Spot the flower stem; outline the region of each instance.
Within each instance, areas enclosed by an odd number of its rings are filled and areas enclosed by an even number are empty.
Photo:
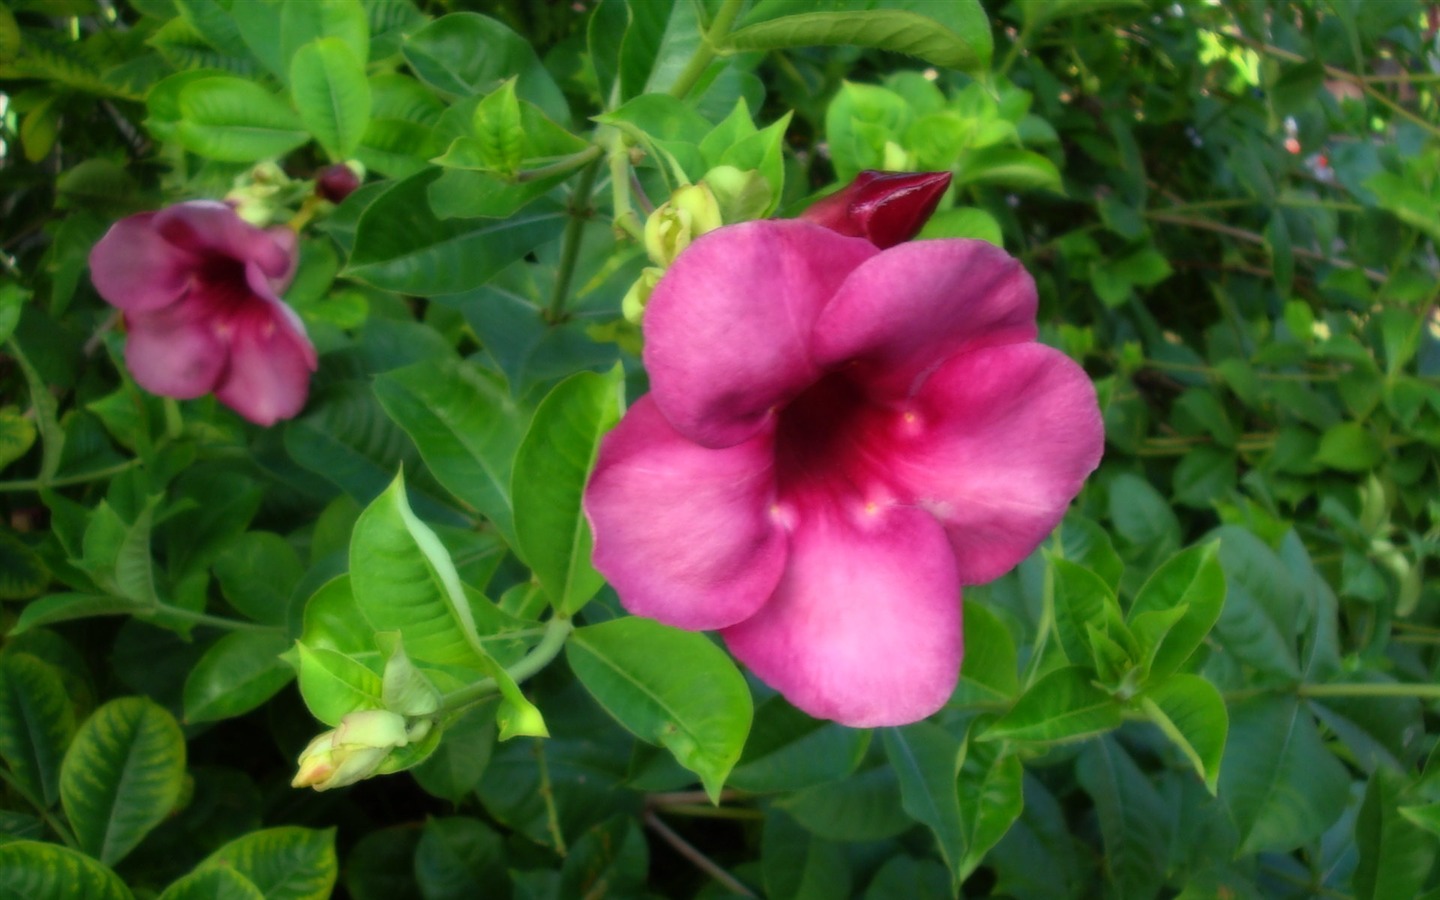
[[[644,823],[676,851],[732,893],[740,896],[754,898],[756,894],[687,841],[662,821],[653,810],[644,814]]]
[[[544,315],[547,322],[554,324],[562,320],[564,309],[583,237],[586,220],[591,216],[590,198],[600,163],[598,155],[581,171],[579,179],[571,195],[567,210],[569,217],[562,240],[561,255],[551,298]]]
[[[1344,697],[1440,699],[1440,684],[1394,683],[1344,683],[1302,684],[1297,686],[1296,691],[1300,696],[1309,698]]]
[[[166,603],[160,602],[155,608],[154,612],[194,623],[233,631],[251,631],[282,634],[283,628],[248,621],[213,615],[207,613],[194,611]]]
[[[744,5],[744,0],[725,0],[709,27],[704,34],[700,45],[669,90],[670,95],[678,99],[684,99],[696,85],[717,54],[717,47],[730,30]]]
[[[538,673],[558,656],[573,628],[573,622],[567,617],[557,615],[547,622],[540,642],[524,657],[506,669],[514,681],[520,682]],[[440,715],[457,711],[497,693],[498,689],[494,679],[484,678],[444,695]]]
[[[101,480],[123,472],[140,464],[138,458],[87,472],[61,477],[35,479],[0,482],[0,493],[8,492],[37,491],[42,489],[80,484]]]
[[[565,157],[550,165],[539,168],[518,172],[515,177],[516,182],[528,182],[575,170],[586,164],[591,162],[601,155],[603,148],[598,145],[591,145],[585,149]]]

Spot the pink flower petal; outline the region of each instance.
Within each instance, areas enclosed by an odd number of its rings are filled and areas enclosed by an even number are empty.
[[[307,398],[310,374],[318,367],[315,351],[294,313],[281,302],[255,296],[227,319],[231,330],[229,365],[215,392],[218,399],[252,422],[266,426],[296,415],[303,407]]]
[[[771,440],[767,434],[726,449],[705,449],[685,439],[671,427],[649,395],[639,399],[605,440],[585,495],[585,508],[595,536],[594,563],[615,588],[628,611],[693,631],[723,627],[751,616],[766,601],[779,578],[786,558],[786,535],[770,515],[774,491]]]
[[[926,381],[903,416],[907,426],[896,430],[887,472],[902,500],[919,504],[940,519],[949,534],[962,584],[984,583],[1006,572],[1036,548],[1062,518],[1067,507],[1101,458],[1105,436],[1093,386],[1085,372],[1061,352],[1035,342],[987,348],[948,361]]]
[[[727,227],[701,237],[682,254],[658,284],[644,313],[645,359],[657,405],[677,431],[707,448],[735,445],[759,433],[775,407],[816,380],[820,372],[809,353],[816,316],[850,272],[878,251],[865,240],[844,237],[810,223],[794,221],[761,221]]]
[[[182,303],[157,312],[127,316],[126,364],[138,385],[155,394],[180,399],[194,398],[212,391],[224,370],[226,359],[225,339],[221,329],[215,329],[216,322],[202,315],[196,315],[197,309],[193,304]]]
[[[102,297],[121,310],[132,313],[143,313],[163,308],[176,300],[185,290],[197,260],[193,254],[166,241],[154,228],[155,213],[142,213],[117,221],[92,249],[89,258],[92,282]]]
[[[960,594],[953,561],[943,529],[924,510],[896,507],[853,518],[835,510],[809,510],[792,535],[789,563],[774,595],[756,615],[722,632],[733,654],[807,714],[860,728],[915,722],[937,711],[954,691],[962,653]]]
[[[277,240],[275,234],[248,224],[228,205],[215,201],[198,200],[173,205],[155,214],[154,228],[168,241],[198,256],[223,256],[243,262],[256,264],[272,280],[287,282],[294,269],[294,239]]]
[[[1032,279],[1016,260],[987,242],[957,239],[913,242],[890,248],[854,270],[815,324],[814,357],[821,366],[853,365],[849,375],[877,399],[909,397],[927,373],[952,355],[985,347],[1035,339],[1036,296]]]

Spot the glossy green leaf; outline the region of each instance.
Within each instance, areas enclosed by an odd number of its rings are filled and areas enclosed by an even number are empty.
[[[475,790],[489,763],[496,741],[496,729],[494,721],[495,702],[477,705],[457,720],[446,724],[443,740],[432,755],[410,771],[415,779],[429,794],[457,803]]]
[[[533,203],[524,213],[508,219],[439,219],[428,202],[428,189],[441,175],[440,170],[428,170],[394,184],[364,210],[357,226],[355,245],[346,274],[380,288],[425,296],[456,293],[479,287],[503,269],[547,241],[560,236],[565,216],[551,204]]]
[[[1345,472],[1365,472],[1377,466],[1385,458],[1385,451],[1379,440],[1362,422],[1341,422],[1326,430],[1315,453],[1315,461],[1330,468]]]
[[[649,853],[647,843],[635,817],[617,816],[590,828],[569,850],[562,869],[559,896],[591,897],[598,891],[618,894],[643,892],[649,869]]]
[[[209,868],[190,873],[169,885],[160,895],[158,900],[266,900],[265,896],[254,883],[237,871],[227,868]]]
[[[171,813],[180,798],[185,770],[185,741],[178,724],[169,712],[147,698],[129,697],[110,701],[95,711],[81,726],[63,760],[60,777],[60,794],[65,813],[83,850],[108,865],[125,857],[142,839]]]
[[[59,777],[63,755],[75,732],[76,725],[72,703],[59,672],[49,664],[26,653],[8,653],[0,657],[0,757],[18,782],[49,808],[59,800]]]
[[[1226,583],[1226,597],[1212,635],[1224,651],[1234,654],[1237,659],[1261,671],[1291,677],[1299,674],[1296,646],[1296,631],[1303,602],[1300,592],[1285,566],[1267,545],[1247,529],[1225,526],[1215,532],[1221,539],[1219,556]]]
[[[302,122],[334,162],[341,162],[353,155],[368,127],[371,108],[371,89],[366,77],[363,58],[358,58],[342,38],[326,37],[302,46],[295,54],[290,63],[290,83],[291,95]]]
[[[1010,740],[1048,743],[1077,740],[1105,733],[1118,727],[1122,721],[1122,707],[1110,695],[1092,683],[1093,676],[1088,667],[1070,666],[1050,671],[1027,690],[1008,713],[979,735],[980,740]]]
[[[1166,817],[1166,808],[1153,787],[1128,753],[1114,739],[1104,738],[1089,744],[1082,752],[1076,764],[1076,779],[1094,801],[1104,845],[1107,877],[1117,897],[1154,897],[1164,880],[1167,836],[1162,824]]]
[[[506,867],[506,848],[502,837],[479,819],[458,817],[433,818],[425,823],[423,834],[415,852],[414,867],[416,881],[425,898],[465,898],[508,894],[509,876]]]
[[[370,57],[370,23],[363,0],[308,0],[302,3],[285,2],[279,3],[278,16],[280,35],[276,74],[283,78],[290,73],[293,59],[300,49],[318,39],[337,39],[344,43],[354,58],[364,65]]]
[[[217,557],[214,563],[214,571],[226,600],[236,609],[255,622],[275,626],[283,626],[288,622],[291,594],[303,573],[301,561],[292,546],[282,537],[274,533],[254,531],[245,533],[230,543]]]
[[[513,461],[526,425],[526,416],[498,378],[470,364],[452,360],[421,363],[382,374],[374,381],[375,392],[387,414],[405,430],[440,483],[491,521],[509,543],[515,542],[510,486]]]
[[[1356,900],[1378,900],[1418,896],[1428,879],[1436,857],[1437,843],[1435,836],[1406,816],[1400,806],[1407,785],[1403,776],[1382,767],[1373,772],[1355,823],[1355,843],[1359,856],[1352,883]]]
[[[1224,604],[1226,588],[1217,545],[1213,542],[1186,550],[1167,561],[1143,585],[1126,617],[1148,657],[1151,678],[1160,679],[1176,671],[1192,656],[1218,620]],[[1158,617],[1142,619],[1147,614],[1182,606],[1186,607],[1183,616],[1162,632],[1146,627],[1145,623],[1161,621]]]
[[[729,772],[738,761],[752,722],[753,708],[748,686],[729,656],[702,634],[677,630],[648,619],[629,617],[576,629],[566,646],[566,658],[581,683],[622,726],[641,739],[667,748],[681,764],[697,774],[712,798],[717,798]]]
[[[335,829],[318,830],[292,826],[285,826],[252,832],[229,842],[214,852],[195,868],[197,872],[215,868],[229,868],[243,875],[257,887],[268,900],[328,900],[337,878],[338,866],[334,844]]]
[[[187,723],[233,718],[258,707],[291,681],[296,673],[279,657],[290,647],[290,641],[281,632],[237,631],[226,635],[209,648],[192,670],[184,685],[184,715]]]
[[[965,850],[956,867],[956,879],[962,882],[983,863],[990,851],[1004,838],[1024,808],[1023,785],[1023,770],[1020,757],[1009,752],[1005,743],[969,742],[958,778],[958,788]]]
[[[406,60],[420,78],[441,91],[461,97],[490,93],[504,78],[517,77],[516,93],[519,97],[537,105],[556,121],[568,121],[569,111],[563,95],[546,69],[541,63],[530,43],[498,21],[469,11],[442,16],[422,27],[406,40],[402,49]]]
[[[942,5],[912,0],[908,2],[888,2],[869,9],[840,8],[833,11],[786,13],[790,9],[803,10],[814,6],[793,2],[789,8],[778,3],[761,4],[762,9],[779,11],[780,16],[751,24],[757,17],[753,15],[725,40],[726,46],[740,50],[768,50],[819,45],[852,45],[893,51],[915,56],[935,65],[975,73],[987,70],[994,47],[988,19],[978,0],[960,0]]]
[[[919,722],[899,728],[887,728],[882,733],[887,755],[898,776],[903,806],[907,813],[927,827],[934,836],[944,859],[958,885],[961,865],[967,843],[958,790],[957,781],[964,758],[964,744],[939,726],[928,722]]]
[[[350,657],[327,647],[310,648],[302,642],[297,642],[296,646],[299,656],[298,684],[307,707],[316,719],[332,727],[337,726],[344,715],[355,710],[384,708],[381,677],[369,668]]]
[[[809,831],[826,839],[844,842],[876,841],[894,837],[914,828],[916,822],[902,807],[898,780],[894,769],[887,764],[868,768],[840,780],[798,791],[777,800],[776,804],[787,811]]]
[[[963,207],[938,212],[928,220],[917,236],[918,239],[959,238],[984,240],[998,247],[1004,248],[1003,232],[1000,225],[991,214],[977,207]]]
[[[965,153],[957,165],[954,178],[955,186],[978,185],[991,185],[1016,189],[1042,189],[1061,192],[1062,188],[1059,170],[1048,158],[1032,151],[1000,146]]]
[[[106,594],[102,595],[73,593],[63,593],[50,595],[31,602],[25,606],[15,626],[10,633],[16,635],[37,627],[66,621],[99,616],[138,615],[152,611],[152,607],[138,603],[128,598]]]
[[[563,381],[541,402],[515,457],[512,484],[518,553],[531,567],[557,610],[568,615],[580,609],[601,587],[604,581],[591,564],[592,535],[582,508],[582,497],[586,481],[597,457],[601,439],[619,419],[622,410],[623,390],[622,374],[618,366],[606,374],[579,373]]]
[[[38,433],[33,421],[21,415],[15,407],[0,407],[0,472],[11,463],[25,455],[34,444]]]
[[[283,155],[305,143],[309,138],[301,121],[284,100],[250,81],[226,75],[194,80],[184,85],[179,94],[180,119],[176,137],[185,148],[201,156],[222,161],[248,163]]]
[[[1003,621],[985,605],[966,600],[962,609],[966,643],[959,682],[952,702],[962,705],[993,703],[1009,705],[1019,692],[1018,653],[1014,638]]]
[[[1224,700],[1217,688],[1199,675],[1178,674],[1146,689],[1140,699],[1142,710],[1185,755],[1194,767],[1211,794],[1217,793],[1220,768],[1228,730],[1228,715]]]
[[[486,168],[492,169],[507,177],[513,176],[519,169],[525,154],[525,133],[522,125],[520,105],[515,93],[515,79],[509,79],[487,96],[476,106],[473,118],[473,133],[479,155]]]
[[[870,742],[868,732],[814,719],[792,706],[779,695],[762,702],[756,709],[753,724],[741,758],[729,776],[728,783],[742,790],[757,792],[792,791],[833,781],[848,775],[858,767]]]
[[[1338,818],[1348,799],[1349,778],[1342,764],[1326,750],[1309,709],[1295,696],[1262,696],[1231,705],[1229,734],[1221,768],[1218,795],[1226,802],[1241,838],[1241,852],[1287,851],[1314,839]]]
[[[477,665],[484,655],[465,592],[447,551],[433,531],[413,514],[406,499],[404,478],[400,476],[361,514],[350,539],[351,584],[357,606],[374,631],[400,632],[409,653],[416,659],[429,664]]]
[[[325,583],[307,601],[304,613],[301,641],[311,648],[331,650],[349,656],[371,655],[378,659],[378,653],[373,637],[374,631],[365,620],[356,603],[349,575],[341,575]]]
[[[850,896],[852,878],[844,846],[817,837],[796,823],[792,817],[777,808],[773,808],[766,814],[760,850],[761,867],[766,897],[775,900],[821,900],[829,898]]]
[[[133,895],[123,881],[111,869],[92,858],[75,850],[54,844],[22,840],[0,845],[0,900],[132,900]]]
[[[1084,665],[1092,659],[1091,643],[1086,631],[1086,624],[1092,624],[1103,631],[1112,623],[1118,623],[1120,619],[1119,605],[1112,589],[1098,574],[1067,560],[1057,558],[1049,561],[1054,571],[1054,602],[1055,630],[1067,657],[1073,664]]]

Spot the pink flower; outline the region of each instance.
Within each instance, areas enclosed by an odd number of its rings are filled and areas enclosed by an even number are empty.
[[[937,711],[954,690],[962,654],[960,587],[997,578],[1029,554],[1053,529],[1102,454],[1103,428],[1093,387],[1083,370],[1058,351],[1035,342],[1036,295],[1029,274],[1001,250],[978,240],[908,242],[886,250],[803,221],[763,221],[726,227],[699,238],[660,280],[646,313],[644,360],[653,385],[604,441],[584,500],[595,537],[594,560],[630,612],[686,629],[720,629],[733,654],[798,707],[816,717],[865,727],[913,722]]]
[[[934,212],[951,181],[950,172],[904,173],[886,173],[867,169],[858,174],[851,184],[811,205],[800,217],[845,235],[865,238],[883,250],[909,240],[915,236]]]
[[[191,201],[119,220],[93,248],[89,259],[92,280],[101,296],[124,312],[127,328],[126,361],[136,382],[153,393],[185,400],[210,393],[250,421],[266,426],[298,414],[306,401],[310,374],[317,369],[316,354],[297,315],[278,297],[293,276],[297,260],[295,233],[284,226],[263,230],[245,223],[228,205],[211,201]]]

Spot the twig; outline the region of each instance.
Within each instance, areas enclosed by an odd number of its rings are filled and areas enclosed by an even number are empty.
[[[647,810],[644,815],[645,824],[653,830],[658,836],[689,861],[733,893],[745,897],[756,898],[756,894],[666,825],[653,810]]]

